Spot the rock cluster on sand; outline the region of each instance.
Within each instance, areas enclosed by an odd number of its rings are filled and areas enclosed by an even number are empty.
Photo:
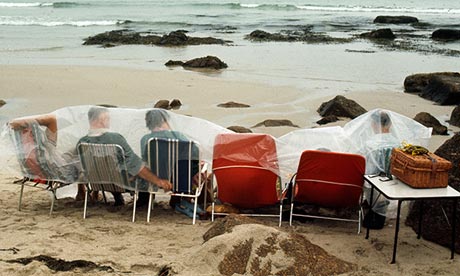
[[[292,31],[294,30],[283,30],[279,32],[275,33],[271,33],[261,30],[256,30],[247,35],[246,39],[253,41],[262,42],[272,41],[285,42],[295,42],[318,43],[347,43],[352,41],[352,39],[346,38],[337,38],[331,37],[321,33],[316,33],[311,31],[311,28],[307,27],[300,30]]]
[[[442,105],[453,105],[460,104],[460,73],[456,72],[438,72],[440,73],[417,74],[407,76],[404,82],[405,92],[412,93],[419,93],[420,96],[426,99],[434,101]]]
[[[218,57],[212,56],[207,56],[205,57],[196,58],[185,62],[179,61],[170,60],[164,64],[166,65],[164,66],[182,66],[185,68],[204,68],[217,69],[215,70],[227,68],[228,66],[225,62],[221,61]]]
[[[329,254],[325,250],[309,241],[302,235],[284,232],[277,228],[261,225],[251,219],[233,215],[216,221],[204,236],[205,241],[201,247],[190,259],[186,265],[191,267],[191,272],[200,273],[198,266],[209,265],[216,275],[253,275],[257,276],[268,275],[278,275],[282,276],[293,275],[314,275],[318,276],[335,275],[351,272],[357,269],[356,265],[339,259]]]
[[[179,109],[182,105],[181,101],[177,99],[173,99],[171,102],[168,100],[160,100],[155,103],[154,108],[158,108],[170,110],[168,109]]]
[[[392,40],[396,38],[396,37],[390,28],[386,28],[382,29],[378,29],[373,31],[360,34],[361,39],[362,38],[375,39],[385,39]]]
[[[187,32],[180,30],[171,32],[166,35],[160,36],[147,33],[137,32],[124,29],[122,30],[115,30],[98,34],[84,39],[83,45],[101,45],[106,46],[127,45],[142,44],[146,45],[169,46],[183,46],[190,45],[213,44],[226,44],[228,41],[211,37],[190,37],[185,34]]]
[[[449,226],[452,222],[451,217],[453,205],[451,200],[426,200],[423,205],[422,236],[425,239],[450,248],[451,242],[451,226]],[[449,185],[456,190],[460,190],[460,133],[457,134],[448,140],[435,151],[436,154],[452,162],[452,168],[449,173]],[[406,224],[412,227],[418,233],[418,225],[420,205],[421,201],[416,201],[411,205],[407,219]],[[460,231],[456,231],[456,238],[455,251],[460,254]],[[460,202],[457,202],[457,212],[456,224],[457,230],[460,225]]]
[[[452,125],[460,127],[460,105],[459,105],[452,111],[449,122]]]
[[[419,21],[416,17],[408,16],[378,16],[374,19],[373,23],[392,24],[403,24],[418,23]]]
[[[268,119],[253,126],[251,127],[254,128],[263,126],[268,127],[277,127],[282,126],[297,127],[297,128],[300,126],[293,124],[290,120],[284,119]]]
[[[435,135],[448,135],[448,128],[440,123],[435,117],[430,114],[426,112],[419,112],[414,118],[414,120],[418,122],[427,127],[432,127],[432,134]]]
[[[317,111],[321,116],[326,117],[332,115],[338,117],[345,117],[353,119],[367,112],[365,109],[353,100],[348,99],[342,95],[338,95],[330,101],[322,103]]]

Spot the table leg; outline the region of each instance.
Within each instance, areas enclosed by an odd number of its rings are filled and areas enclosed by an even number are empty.
[[[397,218],[395,231],[394,246],[393,251],[393,255],[392,259],[391,264],[394,264],[396,260],[396,256],[397,244],[399,230],[400,218],[400,212],[402,200],[398,200]]]
[[[422,199],[421,202],[419,210],[420,214],[419,212],[419,217],[418,232],[417,239],[420,239],[421,238],[422,224],[422,220],[424,209],[424,202]]]
[[[371,185],[371,190],[369,202],[370,208],[372,211],[373,203],[372,204],[373,197],[374,187],[375,186]],[[369,231],[370,231],[369,227],[367,227],[365,239],[368,239],[369,237]]]
[[[454,259],[455,250],[456,236],[456,225],[457,207],[458,200],[456,197],[453,201],[453,209],[452,228],[452,235],[451,254],[451,259]]]

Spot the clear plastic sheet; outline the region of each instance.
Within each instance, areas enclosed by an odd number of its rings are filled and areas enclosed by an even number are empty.
[[[88,133],[90,127],[88,119],[88,112],[92,106],[73,106],[57,110],[49,114],[29,116],[13,120],[2,126],[0,141],[1,156],[0,163],[9,173],[19,176],[25,176],[35,179],[43,179],[67,182],[85,182],[81,175],[79,179],[75,177],[69,178],[69,174],[54,173],[45,175],[35,171],[24,172],[24,165],[19,156],[24,155],[26,159],[36,159],[38,152],[45,151],[47,163],[58,170],[65,172],[68,168],[81,168],[76,148],[78,141]],[[169,130],[164,128],[161,132],[180,133],[182,137],[198,142],[201,159],[209,163],[212,161],[212,151],[215,135],[232,131],[202,119],[176,114],[172,112],[161,110],[167,117]],[[136,155],[141,156],[141,139],[144,135],[152,133],[151,129],[147,128],[146,121],[146,112],[152,109],[109,108],[110,124],[108,131],[120,133],[126,140]],[[30,139],[26,141],[17,139],[17,132],[23,129],[30,128],[36,125],[42,141],[38,143]],[[57,125],[57,134],[50,132],[41,120],[44,115],[48,117],[54,117]],[[21,124],[16,130],[11,127],[15,121]],[[42,163],[35,166],[43,167]],[[25,141],[27,146],[22,146]]]
[[[403,141],[420,145],[426,146],[431,136],[431,130],[411,119],[391,111],[378,109],[368,112],[349,122],[343,127],[326,127],[295,130],[281,137],[275,139],[278,163],[275,167],[270,160],[255,160],[265,167],[272,170],[280,176],[284,184],[288,183],[292,175],[296,172],[301,153],[305,150],[314,149],[361,154],[367,158],[367,172],[384,169],[380,164],[381,160],[371,155],[377,150],[390,146],[399,146]],[[213,147],[217,134],[233,132],[223,127],[202,119],[177,114],[163,110],[159,111],[167,122],[167,126],[159,127],[153,131],[152,126],[147,127],[146,117],[147,111],[159,109],[143,109],[109,108],[110,120],[109,131],[120,133],[138,156],[142,157],[141,141],[142,137],[155,131],[175,137],[185,137],[198,143],[202,159],[211,165],[213,158]],[[39,127],[43,133],[48,134],[45,142],[47,150],[51,152],[48,162],[54,163],[58,167],[73,166],[79,168],[76,146],[80,138],[88,134],[89,127],[88,112],[91,106],[74,106],[60,109],[50,113],[56,118],[57,126],[57,133],[55,141],[43,125]],[[12,174],[23,175],[16,150],[14,130],[7,124],[2,127],[0,138],[0,164]],[[382,128],[382,112],[387,113],[391,126],[387,129]],[[21,119],[29,122],[25,126],[32,124],[37,116]],[[226,158],[233,158],[230,152]],[[69,179],[54,179],[56,180],[69,181]],[[36,119],[36,125],[41,123]]]
[[[403,142],[424,146],[428,145],[432,130],[409,118],[394,112],[388,110],[378,109],[374,109],[356,118],[345,125],[343,129],[348,140],[351,141],[348,151],[363,155],[366,159],[366,174],[378,174],[383,173],[389,176],[390,164],[390,157],[392,148],[401,146]],[[381,215],[388,217],[396,217],[397,202],[388,200],[381,196],[379,192],[374,191],[374,195],[372,200],[373,204],[372,210]],[[370,199],[370,187],[367,183],[364,187],[364,195],[366,199]]]

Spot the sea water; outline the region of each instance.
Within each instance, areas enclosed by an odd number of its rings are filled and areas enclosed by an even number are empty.
[[[258,82],[274,85],[294,86],[313,94],[334,94],[352,91],[378,90],[387,91],[402,90],[402,82],[407,75],[422,72],[447,71],[458,71],[460,67],[460,42],[441,43],[431,40],[431,33],[438,28],[460,29],[460,0],[384,0],[376,1],[354,0],[293,0],[289,1],[261,0],[78,0],[61,1],[0,0],[0,64],[44,64],[116,66],[168,70],[163,64],[169,60],[185,60],[208,55],[216,55],[228,64],[229,68],[207,76],[228,79]],[[412,43],[423,50],[386,48],[372,41],[357,39],[349,43],[327,44],[313,44],[301,42],[253,42],[246,39],[246,35],[257,29],[272,32],[279,32],[283,30],[300,30],[305,28],[334,37],[351,38],[368,31],[388,27],[398,34],[412,34]],[[230,41],[228,45],[206,45],[179,47],[167,47],[136,45],[128,45],[109,48],[81,45],[86,37],[117,29],[125,29],[162,35],[175,30],[187,30],[189,36],[210,36]],[[372,23],[377,15],[407,15],[417,17],[421,24],[415,25],[382,25]]]

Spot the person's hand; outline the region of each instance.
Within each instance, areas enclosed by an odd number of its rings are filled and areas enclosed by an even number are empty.
[[[158,186],[164,190],[165,192],[169,192],[168,191],[172,190],[173,184],[167,180],[163,179],[160,179],[159,183],[156,185]]]

